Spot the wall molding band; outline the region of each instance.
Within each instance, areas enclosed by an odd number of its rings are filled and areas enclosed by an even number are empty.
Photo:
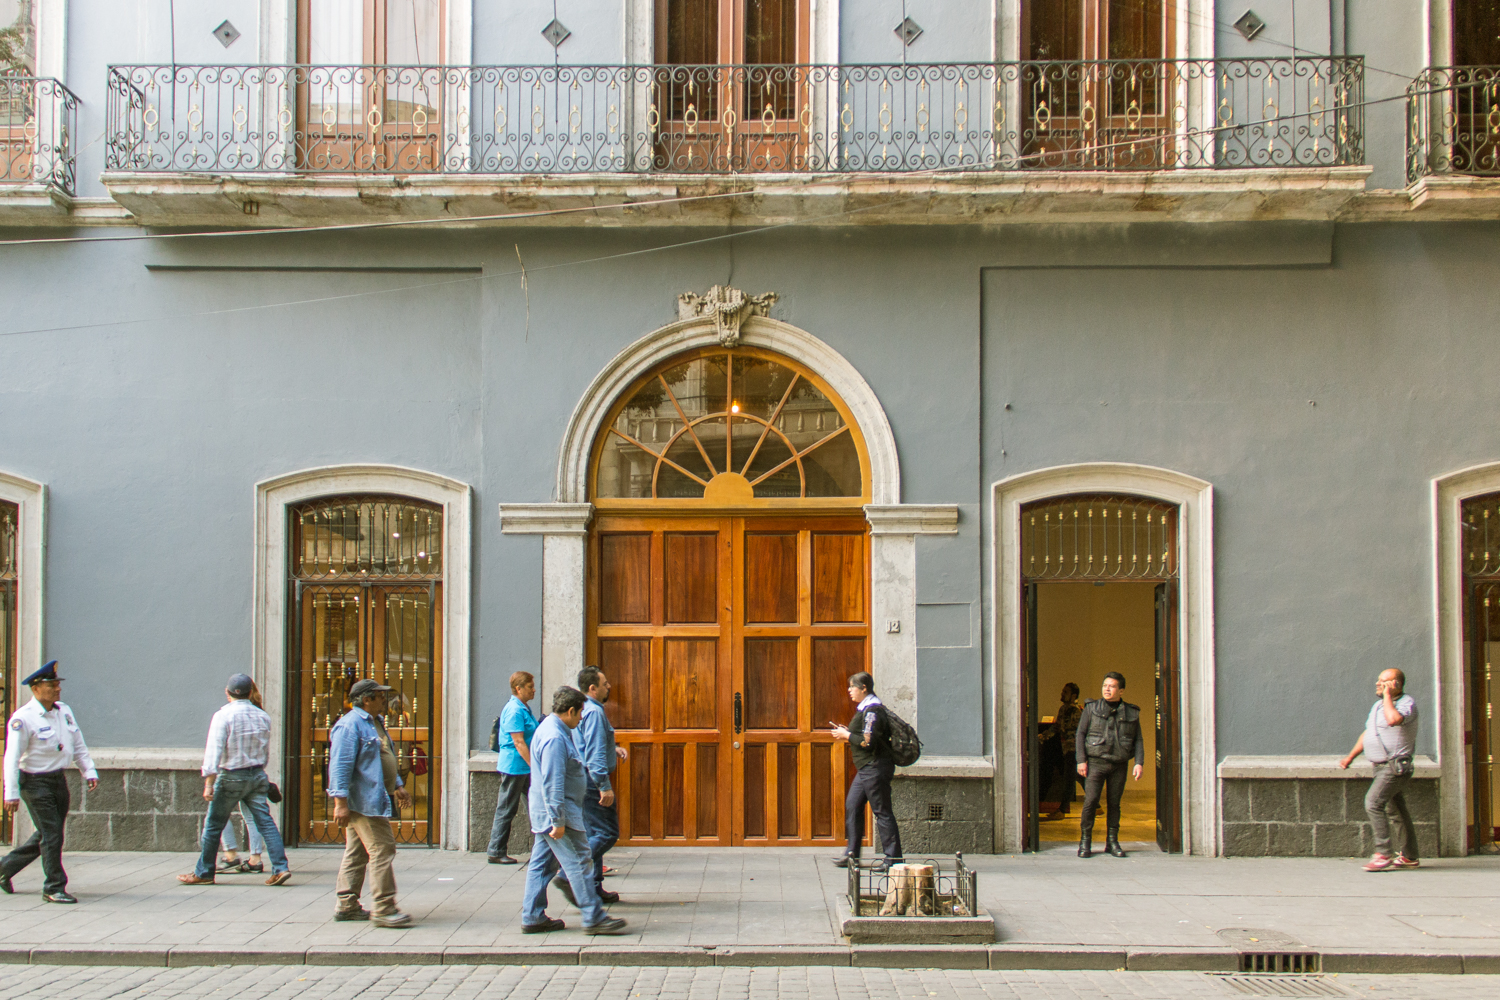
[[[936,505],[908,504],[866,504],[863,509],[871,528],[871,535],[892,534],[956,535],[958,531],[959,509],[957,504]]]
[[[309,469],[262,481],[255,486],[254,632],[251,673],[261,688],[277,741],[276,752],[267,769],[273,780],[281,780],[289,735],[285,722],[285,701],[288,556],[286,508],[290,505],[327,496],[357,493],[380,493],[409,497],[441,505],[444,513],[443,566],[443,743],[437,750],[442,759],[442,847],[462,850],[467,839],[468,799],[465,767],[470,729],[471,629],[472,493],[468,484],[434,473],[392,465],[352,464]]]
[[[993,534],[990,577],[995,589],[991,650],[997,790],[995,797],[997,851],[1018,852],[1023,844],[1022,753],[1024,722],[1020,678],[1021,584],[1021,506],[1032,501],[1078,493],[1119,493],[1152,498],[1178,504],[1179,600],[1179,647],[1182,652],[1182,824],[1185,853],[1214,856],[1221,852],[1219,779],[1216,771],[1215,672],[1213,597],[1213,491],[1211,483],[1185,474],[1139,464],[1098,462],[1041,469],[1000,480],[992,486]]]
[[[502,503],[499,507],[502,534],[578,535],[586,536],[593,513],[593,505],[589,503],[542,503],[538,504]]]
[[[934,777],[991,780],[996,772],[993,761],[986,757],[972,756],[935,756],[923,755],[916,763],[908,767],[897,767],[896,777]]]
[[[1341,779],[1346,780],[1369,779],[1373,777],[1373,766],[1362,757],[1346,769],[1339,768],[1339,755],[1231,755],[1224,758],[1218,765],[1218,774],[1221,779],[1265,780],[1324,779]],[[1414,756],[1415,778],[1439,778],[1440,764],[1428,755]]]
[[[1439,788],[1439,832],[1441,853],[1446,856],[1467,855],[1467,797],[1469,778],[1464,762],[1464,667],[1462,558],[1460,548],[1460,522],[1462,502],[1472,497],[1500,491],[1500,461],[1473,466],[1433,479],[1431,496],[1433,596],[1435,684],[1437,703],[1437,750],[1442,779]]]

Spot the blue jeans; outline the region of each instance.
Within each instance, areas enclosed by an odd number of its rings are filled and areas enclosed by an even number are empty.
[[[265,843],[246,803],[242,800],[238,808],[245,823],[249,852],[253,857],[265,854]],[[226,821],[221,840],[224,852],[238,852],[239,846],[233,823]]]
[[[595,888],[602,888],[604,861],[604,856],[617,842],[619,834],[618,812],[616,805],[604,806],[601,802],[599,789],[590,786],[585,792],[582,808],[587,834],[589,851],[592,857],[592,871]]]
[[[582,913],[585,926],[593,926],[608,919],[590,873],[590,856],[588,843],[582,831],[567,829],[563,838],[554,839],[546,832],[535,832],[533,849],[528,866],[522,913],[523,926],[535,926],[546,921],[547,886],[560,869],[572,888]]]
[[[262,767],[223,771],[218,775],[202,836],[200,857],[195,868],[198,878],[212,878],[215,872],[218,849],[223,831],[233,809],[242,803],[248,807],[266,845],[274,873],[288,871],[288,864],[282,839],[270,815],[266,798],[269,780]]]

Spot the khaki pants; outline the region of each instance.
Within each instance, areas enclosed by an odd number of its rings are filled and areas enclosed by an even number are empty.
[[[393,863],[396,851],[390,819],[351,813],[346,828],[346,847],[337,877],[336,888],[339,910],[352,911],[358,909],[367,867],[370,871],[373,916],[383,916],[396,912],[396,884],[393,871]]]

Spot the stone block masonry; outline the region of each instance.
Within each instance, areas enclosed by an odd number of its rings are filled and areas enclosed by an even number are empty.
[[[893,808],[901,834],[903,851],[909,854],[989,853],[994,849],[992,781],[986,779],[900,775],[892,785]]]
[[[1355,857],[1373,854],[1373,837],[1363,802],[1371,782],[1368,777],[1352,776],[1345,778],[1282,778],[1224,779],[1223,784],[1223,853],[1227,856],[1290,856]],[[1420,776],[1407,787],[1406,800],[1417,831],[1419,852],[1426,859],[1438,854],[1438,781]],[[1399,850],[1400,836],[1396,815],[1391,809],[1392,832]]]
[[[99,785],[92,791],[86,789],[79,773],[72,769],[66,774],[73,803],[65,834],[69,851],[196,851],[208,806],[202,796],[202,776],[194,770],[99,769]]]
[[[498,798],[499,776],[495,771],[470,771],[469,776],[469,825],[467,843],[469,852],[486,852]],[[529,814],[523,802],[512,824],[508,853],[523,860],[531,855],[533,835],[529,825]]]

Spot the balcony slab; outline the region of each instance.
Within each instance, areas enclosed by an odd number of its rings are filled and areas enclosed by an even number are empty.
[[[101,177],[112,198],[144,226],[278,227],[399,221],[429,221],[471,226],[640,227],[800,224],[834,227],[880,225],[990,225],[1024,223],[1294,221],[1332,221],[1364,192],[1369,166],[1319,168],[1118,172],[1042,171],[933,174],[583,175],[547,176],[437,175],[373,176],[327,175],[186,175],[110,172]]]
[[[0,225],[27,225],[66,220],[71,206],[71,199],[55,187],[47,184],[16,184],[7,182],[0,185]]]

